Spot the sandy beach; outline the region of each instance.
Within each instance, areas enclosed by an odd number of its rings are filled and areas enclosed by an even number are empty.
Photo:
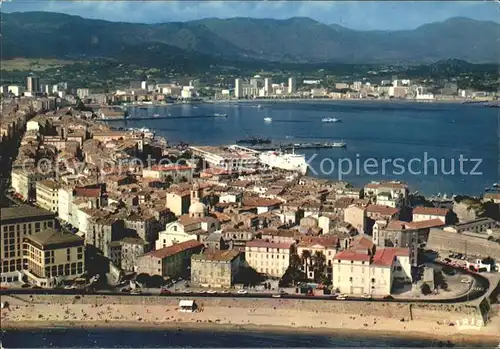
[[[394,336],[399,337],[473,343],[500,343],[500,323],[496,317],[487,327],[470,326],[466,327],[438,321],[434,322],[403,319],[397,319],[369,316],[342,314],[321,313],[296,309],[250,308],[203,306],[203,301],[199,305],[199,311],[194,313],[180,313],[176,305],[111,304],[29,304],[14,300],[9,300],[9,308],[1,310],[0,329],[19,329],[64,327],[68,328],[158,328],[184,330],[191,329],[217,331],[237,330],[326,334],[342,334],[348,336]]]

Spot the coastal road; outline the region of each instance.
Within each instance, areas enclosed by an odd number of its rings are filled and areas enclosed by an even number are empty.
[[[236,292],[228,293],[221,293],[219,292],[214,294],[205,292],[170,292],[166,294],[143,293],[135,294],[131,294],[126,292],[106,291],[92,291],[81,289],[40,289],[24,288],[18,289],[8,288],[0,289],[0,295],[76,295],[91,295],[114,296],[139,297],[144,296],[171,297],[186,297],[209,298],[244,298],[265,299],[274,298],[272,293],[254,293],[240,294]],[[420,299],[410,298],[406,299],[400,298],[395,299],[379,298],[372,298],[368,299],[360,297],[350,296],[344,300],[339,300],[330,295],[318,295],[310,296],[299,294],[284,294],[280,295],[279,299],[287,299],[320,300],[324,300],[356,302],[386,302],[415,303],[458,303],[471,301],[479,298],[487,292],[490,286],[489,280],[479,274],[458,268],[454,268],[461,274],[470,276],[474,281],[474,286],[469,293],[454,298],[444,299]],[[440,262],[435,264],[443,265]]]
[[[274,298],[273,294],[265,293],[255,293],[239,294],[235,292],[231,293],[220,293],[211,294],[204,292],[172,292],[160,295],[151,293],[129,294],[131,293],[117,292],[95,291],[91,292],[83,290],[49,289],[33,289],[25,288],[23,289],[6,289],[0,290],[0,295],[91,295],[116,296],[137,297],[146,296],[169,297],[181,298],[184,297],[210,298],[244,298],[265,299]],[[279,297],[281,299],[299,299],[315,301],[325,300],[355,302],[387,302],[420,303],[457,303],[471,301],[480,297],[485,294],[489,287],[489,283],[487,279],[477,274],[473,275],[478,287],[467,294],[462,296],[449,299],[397,299],[375,298],[367,299],[360,297],[349,296],[346,300],[337,300],[334,296],[326,295],[318,296],[320,295],[311,296],[296,294],[284,294]]]

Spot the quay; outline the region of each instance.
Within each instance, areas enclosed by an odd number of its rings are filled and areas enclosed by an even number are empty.
[[[124,122],[128,121],[147,120],[152,120],[185,119],[192,119],[211,118],[224,119],[224,118],[219,116],[213,115],[196,115],[192,116],[173,116],[145,117],[137,117],[115,118],[102,118],[96,119],[96,121],[111,122]]]
[[[312,143],[285,143],[275,144],[253,145],[249,145],[245,147],[259,151],[277,150],[278,149],[284,150],[303,149],[310,149],[333,148],[346,148],[347,144],[343,142],[327,142],[323,143],[317,142]]]

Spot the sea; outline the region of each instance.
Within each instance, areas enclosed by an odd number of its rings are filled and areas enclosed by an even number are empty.
[[[276,333],[249,331],[219,331],[215,332],[188,330],[149,330],[143,329],[131,330],[89,329],[49,329],[30,332],[26,331],[10,330],[3,333],[2,344],[4,348],[165,348],[305,348],[374,348],[426,348],[449,347],[456,346],[451,341],[412,340],[383,336],[377,336],[347,337],[334,332],[330,335],[299,334],[291,332]],[[460,347],[480,348],[478,347],[490,348],[497,347],[493,345],[477,344],[465,346],[461,343]]]
[[[157,135],[164,137],[171,143],[186,142],[192,145],[214,145],[233,144],[236,140],[252,137],[270,138],[276,143],[324,142],[341,141],[347,143],[347,148],[296,150],[296,153],[304,153],[309,164],[309,175],[321,178],[344,180],[358,187],[374,180],[398,180],[408,183],[411,190],[427,195],[446,194],[481,195],[485,189],[500,181],[500,158],[499,154],[500,118],[499,109],[485,107],[479,104],[441,103],[427,103],[392,101],[315,101],[293,102],[258,102],[238,103],[179,104],[147,108],[129,107],[129,115],[133,117],[151,117],[158,113],[158,119],[109,123],[116,127],[145,127],[155,130]],[[321,119],[328,117],[342,119],[339,123],[322,123]],[[215,113],[227,114],[228,118],[211,116]],[[264,117],[271,117],[273,122],[265,123]]]

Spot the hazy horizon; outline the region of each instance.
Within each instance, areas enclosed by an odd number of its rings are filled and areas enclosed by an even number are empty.
[[[240,17],[260,19],[276,19],[280,20],[299,17],[306,17],[328,25],[335,24],[354,30],[403,30],[414,29],[429,23],[440,22],[456,17],[463,17],[483,21],[499,22],[500,6],[494,2],[477,1],[447,2],[395,2],[389,1],[369,2],[289,1],[254,1],[250,2],[212,1],[147,1],[143,2],[127,1],[91,1],[33,0],[27,1],[16,0],[2,3],[2,13],[42,11],[59,13],[109,21],[150,24],[172,22],[183,22],[211,18],[226,19]]]

